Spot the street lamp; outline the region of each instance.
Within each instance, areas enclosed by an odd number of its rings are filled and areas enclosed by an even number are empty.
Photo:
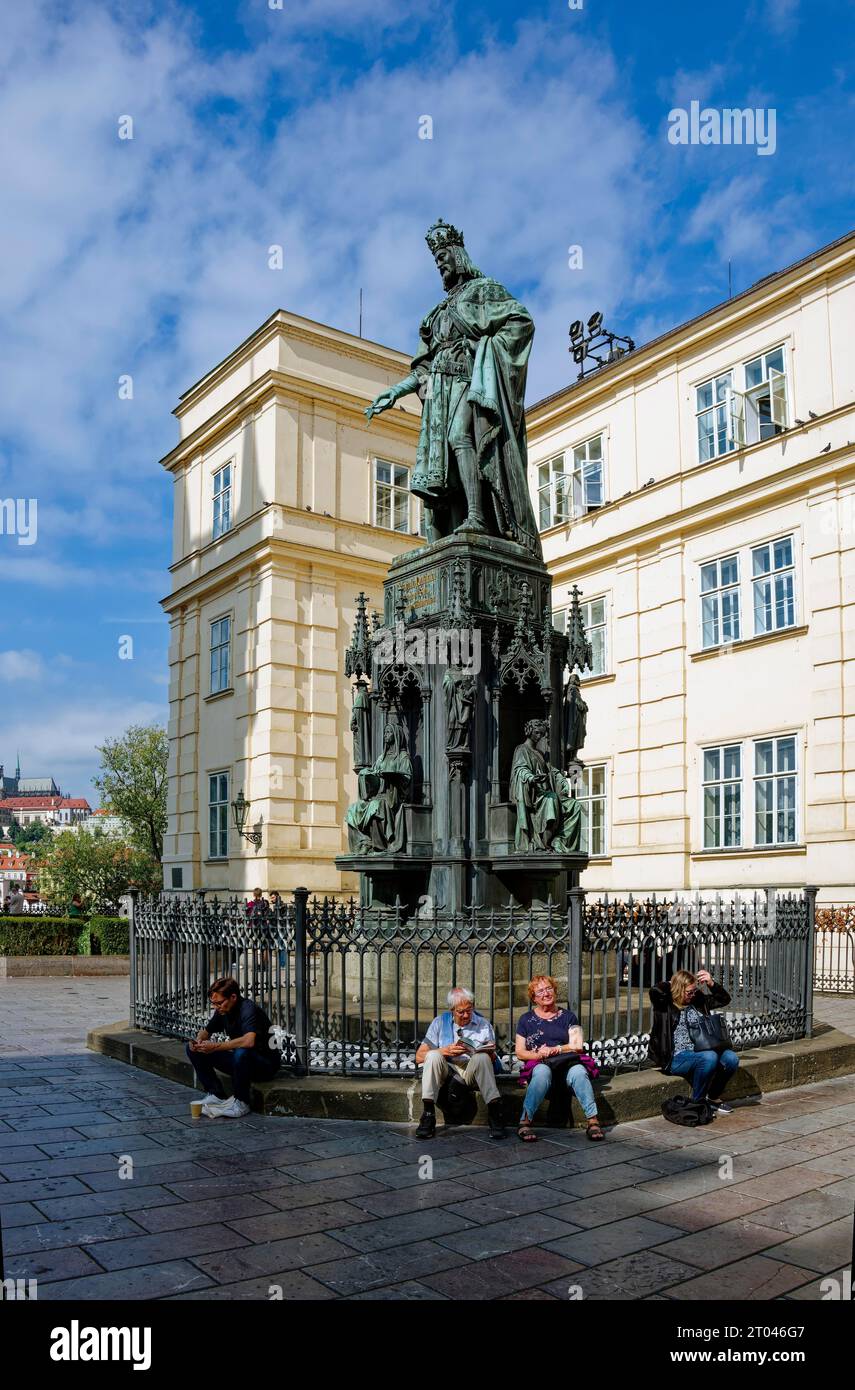
[[[241,788],[232,804],[232,808],[235,827],[239,835],[258,848],[262,841],[262,831],[244,831],[244,826],[246,822],[250,804],[245,798]]]

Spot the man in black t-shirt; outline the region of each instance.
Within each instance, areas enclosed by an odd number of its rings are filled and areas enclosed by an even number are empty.
[[[214,1012],[195,1040],[186,1044],[186,1052],[199,1080],[208,1092],[203,1103],[202,1114],[211,1117],[239,1118],[249,1113],[251,1081],[268,1081],[275,1075],[281,1063],[281,1054],[269,1044],[271,1024],[265,1012],[252,1000],[241,996],[237,981],[229,976],[215,980],[208,993]],[[227,1072],[233,1079],[233,1097],[225,1100],[217,1071]],[[228,1035],[225,1041],[211,1041],[213,1033]]]

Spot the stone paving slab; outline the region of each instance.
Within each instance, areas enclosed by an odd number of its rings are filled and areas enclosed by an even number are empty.
[[[433,1141],[416,1140],[412,1125],[253,1115],[242,1121],[191,1121],[186,1086],[82,1050],[86,1029],[120,1015],[119,980],[0,981],[0,1195],[8,1277],[37,1279],[40,1299],[268,1300],[275,1285],[286,1299],[567,1301],[572,1298],[671,1300],[820,1300],[825,1277],[841,1278],[850,1256],[855,1195],[855,1076],[846,1076],[744,1102],[703,1130],[685,1130],[653,1117],[612,1127],[604,1144],[590,1144],[579,1129],[541,1130],[538,1144],[492,1143],[483,1128],[440,1130]],[[133,1158],[133,1177],[123,1176],[121,1156]]]

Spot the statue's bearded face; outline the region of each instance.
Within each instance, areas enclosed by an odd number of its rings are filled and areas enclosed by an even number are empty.
[[[452,247],[442,247],[437,252],[435,258],[436,264],[441,276],[444,288],[449,289],[456,283],[459,277],[459,273]]]

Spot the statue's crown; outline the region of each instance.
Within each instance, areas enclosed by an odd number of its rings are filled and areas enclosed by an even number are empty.
[[[464,246],[463,234],[450,224],[445,223],[441,218],[427,231],[425,239],[434,257],[439,250],[446,246]]]

